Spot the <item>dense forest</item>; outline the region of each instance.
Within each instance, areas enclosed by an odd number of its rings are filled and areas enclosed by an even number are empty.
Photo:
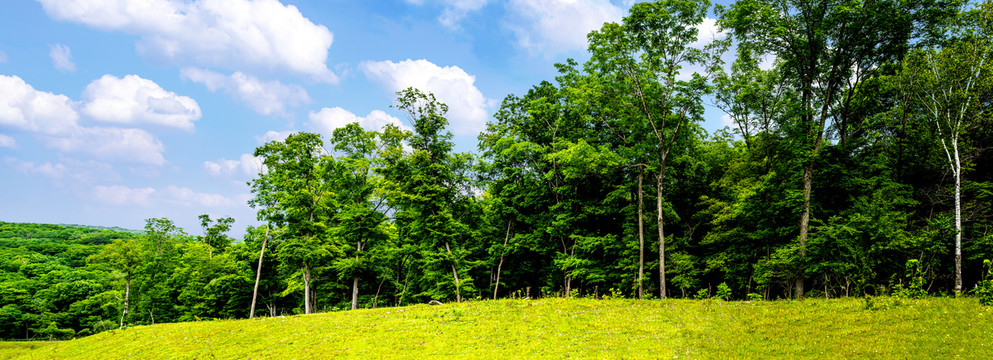
[[[621,23],[609,23],[589,34],[589,61],[557,64],[559,76],[507,97],[479,139],[478,153],[454,153],[444,104],[416,89],[401,90],[393,107],[406,114],[413,132],[391,126],[372,132],[353,124],[337,129],[329,140],[304,131],[255,149],[264,169],[250,184],[261,227],[249,227],[242,241],[227,237],[234,220],[201,215],[202,235],[189,235],[167,219],[149,219],[143,233],[29,224],[0,224],[0,338],[71,337],[135,324],[304,313],[442,301],[515,297],[628,297],[645,299],[723,296],[733,299],[772,299],[881,295],[910,292],[919,296],[968,294],[989,286],[984,259],[993,259],[993,151],[993,62],[993,3],[965,3],[956,0],[848,1],[741,0],[729,6],[710,6],[708,1],[661,1],[636,3]],[[707,105],[719,106],[733,125],[710,135],[700,127]],[[728,37],[699,42],[698,27],[711,12]]]

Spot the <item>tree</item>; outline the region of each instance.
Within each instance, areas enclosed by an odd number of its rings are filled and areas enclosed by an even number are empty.
[[[279,232],[284,238],[280,244],[278,255],[284,264],[299,269],[303,282],[304,312],[309,315],[313,310],[311,282],[315,265],[328,255],[328,223],[338,209],[330,176],[334,166],[334,159],[327,154],[319,135],[311,133],[297,133],[289,136],[282,142],[272,141],[256,149],[254,156],[262,157],[265,171],[249,183],[255,196],[248,204],[258,209],[258,219],[286,230]]]
[[[982,103],[988,100],[993,78],[989,61],[993,51],[990,41],[993,34],[993,4],[985,1],[977,10],[967,15],[965,24],[950,42],[940,47],[916,51],[906,59],[904,73],[918,102],[925,110],[930,123],[936,131],[938,140],[954,179],[955,273],[954,291],[958,294],[962,293],[962,175],[963,169],[961,149],[963,134],[979,124],[982,116],[989,116],[984,108],[990,105]]]
[[[334,130],[331,142],[339,156],[334,178],[338,192],[338,202],[342,207],[342,211],[336,214],[334,232],[339,241],[337,252],[344,255],[337,259],[334,266],[341,276],[350,277],[352,281],[351,304],[353,310],[358,308],[359,282],[360,276],[371,269],[370,259],[375,257],[364,255],[371,250],[378,251],[384,241],[388,236],[384,227],[386,217],[379,209],[381,202],[374,198],[379,180],[374,172],[374,164],[382,145],[378,140],[379,133],[372,131],[365,131],[356,123],[352,123]]]
[[[586,67],[589,73],[609,79],[610,91],[620,93],[629,98],[626,102],[635,108],[640,122],[649,125],[647,129],[637,124],[617,124],[611,128],[631,128],[648,130],[649,136],[638,135],[637,139],[647,142],[653,158],[649,166],[655,171],[656,191],[657,228],[659,237],[659,268],[660,298],[666,298],[665,243],[665,191],[667,162],[676,145],[686,134],[688,123],[701,120],[703,109],[700,97],[709,91],[706,77],[694,72],[687,81],[680,75],[683,66],[700,65],[709,72],[719,61],[719,55],[726,46],[725,42],[715,41],[701,49],[692,45],[699,40],[697,25],[701,24],[710,5],[709,0],[697,1],[661,1],[634,4],[622,25],[610,23],[589,35],[591,58]]]
[[[214,251],[221,252],[231,244],[232,239],[224,234],[231,229],[231,224],[235,223],[232,217],[226,217],[220,218],[215,221],[210,219],[209,214],[203,214],[198,217],[205,233],[200,239],[212,248],[211,257]]]
[[[948,5],[957,1],[931,0],[909,2],[896,0],[864,1],[822,0],[816,2],[796,0],[741,0],[727,8],[717,7],[720,27],[730,30],[737,40],[760,56],[771,55],[782,61],[781,69],[801,98],[795,122],[787,124],[795,136],[797,158],[802,164],[802,211],[799,218],[798,247],[801,257],[805,256],[811,216],[811,196],[816,162],[823,147],[829,123],[843,133],[857,124],[850,122],[855,118],[837,115],[851,97],[845,95],[857,92],[866,80],[879,74],[880,65],[898,59],[906,53],[911,38],[931,30],[950,15]],[[795,284],[795,296],[802,296],[804,292],[804,278],[801,273]]]
[[[467,225],[468,217],[472,215],[473,199],[469,196],[471,189],[465,171],[471,168],[471,157],[464,154],[452,154],[451,133],[444,129],[449,121],[444,117],[448,109],[447,105],[438,102],[432,94],[426,94],[414,88],[409,88],[399,92],[395,107],[406,113],[415,131],[407,138],[412,151],[408,153],[395,143],[384,154],[387,165],[376,170],[385,177],[389,200],[395,209],[394,220],[403,235],[417,248],[423,272],[421,280],[426,283],[424,295],[439,296],[450,294],[447,289],[452,289],[457,301],[463,300],[463,289],[472,290],[472,280],[465,275],[464,260],[468,250],[466,246],[472,231]],[[442,274],[450,270],[452,282],[441,280]]]
[[[141,263],[140,245],[135,241],[118,239],[102,248],[99,253],[92,255],[86,259],[88,262],[97,263],[105,263],[120,271],[124,279],[124,290],[123,307],[119,323],[120,328],[124,328],[124,323],[130,309],[130,302],[131,284],[138,267]]]

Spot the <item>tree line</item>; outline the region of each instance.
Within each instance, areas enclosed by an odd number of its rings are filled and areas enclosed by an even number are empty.
[[[526,93],[507,96],[479,139],[478,153],[454,153],[446,106],[432,95],[412,88],[400,91],[394,107],[405,115],[412,132],[390,125],[373,132],[352,124],[335,130],[329,139],[305,131],[260,146],[253,154],[263,161],[263,171],[249,183],[261,226],[249,227],[242,242],[224,236],[233,220],[203,218],[203,236],[189,236],[166,219],[150,219],[143,235],[109,241],[77,266],[102,268],[99,297],[103,313],[86,317],[100,326],[313,312],[471,299],[604,295],[649,298],[710,296],[720,289],[723,297],[757,299],[878,295],[908,289],[924,294],[962,294],[984,279],[983,259],[993,258],[993,175],[988,148],[993,142],[991,48],[993,4],[952,0],[832,1],[746,0],[712,8],[707,0],[663,1],[635,3],[621,23],[609,23],[589,34],[589,61],[557,63],[558,77],[534,85]],[[701,128],[705,106],[718,106],[732,125],[711,134]],[[702,41],[698,29],[712,10],[726,38]],[[44,334],[43,312],[15,330]],[[96,331],[97,326],[53,320],[54,328]],[[12,272],[31,280],[45,275],[24,268]]]

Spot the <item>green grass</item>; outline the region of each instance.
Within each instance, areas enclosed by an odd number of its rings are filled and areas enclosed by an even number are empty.
[[[23,359],[186,359],[431,358],[647,358],[651,359],[726,358],[993,358],[993,311],[971,299],[938,298],[923,300],[904,300],[902,305],[882,310],[866,310],[862,299],[818,300],[763,302],[734,302],[683,300],[658,301],[567,299],[482,301],[438,306],[423,305],[284,317],[140,326],[52,344],[42,344],[29,348],[21,343],[0,343],[0,358]]]

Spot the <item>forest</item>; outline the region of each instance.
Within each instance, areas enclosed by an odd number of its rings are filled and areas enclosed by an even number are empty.
[[[848,1],[740,0],[726,7],[703,0],[661,0],[636,3],[621,23],[608,23],[588,35],[589,61],[557,64],[558,75],[520,94],[508,95],[478,138],[478,152],[455,153],[444,104],[414,87],[398,93],[394,108],[405,114],[413,132],[391,125],[373,132],[353,124],[337,129],[329,139],[303,131],[258,147],[254,153],[265,166],[250,184],[260,226],[249,226],[243,239],[228,237],[235,220],[200,215],[202,229],[191,235],[168,219],[148,219],[144,231],[0,222],[0,339],[70,338],[132,325],[278,315],[514,297],[709,298],[760,300],[878,296],[975,296],[987,304],[993,297],[989,259],[993,259],[993,116],[993,3],[952,0]],[[701,127],[705,106],[718,106],[732,125],[710,134]],[[727,37],[698,42],[698,26],[712,13]]]

